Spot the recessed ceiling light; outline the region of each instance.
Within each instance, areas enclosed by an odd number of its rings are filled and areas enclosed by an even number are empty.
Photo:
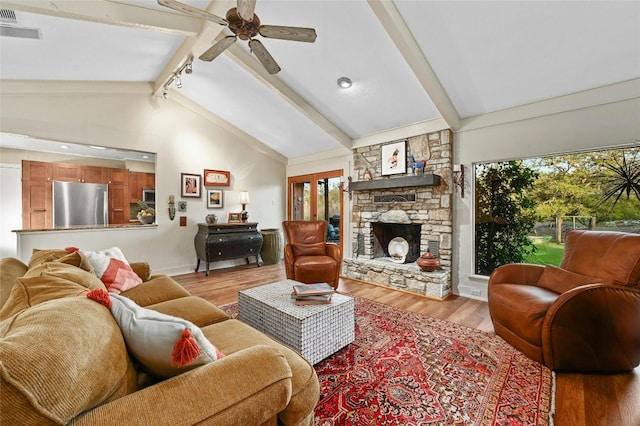
[[[347,77],[340,77],[337,81],[337,83],[340,88],[345,89],[350,88],[352,85],[352,80]]]
[[[106,150],[106,147],[98,146],[90,145],[90,148],[98,150]]]

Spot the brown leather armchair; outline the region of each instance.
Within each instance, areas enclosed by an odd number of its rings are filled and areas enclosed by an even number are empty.
[[[573,230],[566,233],[565,252],[560,267],[523,264],[510,264],[499,267],[491,275],[488,287],[489,310],[496,333],[513,346],[535,360],[556,371],[617,372],[632,370],[640,364],[640,234]]]
[[[305,283],[326,282],[337,289],[342,260],[342,252],[338,245],[325,242],[328,224],[326,221],[283,221],[283,227],[287,241],[284,250],[285,265],[287,278]]]

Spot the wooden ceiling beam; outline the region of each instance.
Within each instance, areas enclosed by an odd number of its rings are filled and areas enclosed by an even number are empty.
[[[18,1],[4,0],[0,2],[0,7],[17,11],[100,23],[155,31],[186,36],[193,36],[201,32],[203,24],[200,19],[152,8],[111,1],[81,1],[59,0],[50,1],[40,0]]]

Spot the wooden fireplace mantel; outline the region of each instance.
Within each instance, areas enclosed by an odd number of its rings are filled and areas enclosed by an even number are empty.
[[[441,176],[434,174],[425,174],[421,175],[407,176],[395,178],[388,178],[365,181],[349,182],[349,191],[365,191],[397,188],[408,187],[431,186],[436,186],[440,185]]]

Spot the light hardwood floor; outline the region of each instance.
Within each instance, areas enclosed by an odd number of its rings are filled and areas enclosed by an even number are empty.
[[[558,373],[556,384],[556,403],[555,426],[640,426],[640,366],[631,373],[607,375]],[[490,320],[487,303],[461,297],[453,296],[444,301],[439,301],[358,281],[342,278],[337,290],[350,294],[459,324],[493,333],[493,327]],[[194,295],[200,296],[217,305],[222,305],[237,301],[237,291],[285,279],[284,265],[280,263],[275,265],[267,265],[257,268],[255,264],[218,270],[212,270],[209,277],[205,277],[203,272],[182,275],[173,277]]]

